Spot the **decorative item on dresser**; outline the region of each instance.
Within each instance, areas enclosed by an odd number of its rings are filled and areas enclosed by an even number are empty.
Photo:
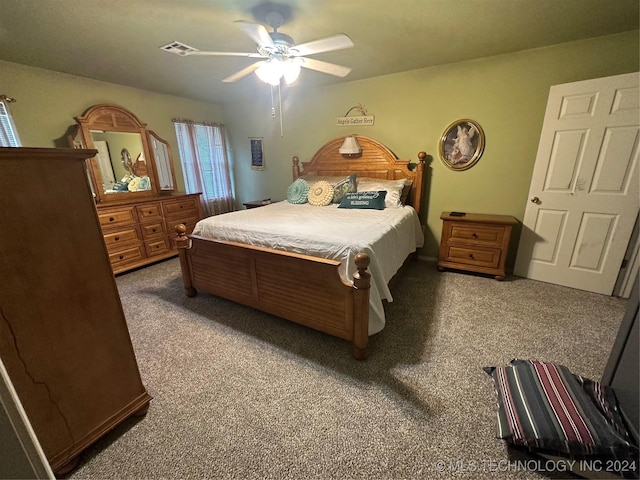
[[[0,355],[19,398],[54,473],[63,475],[73,469],[81,452],[130,416],[146,414],[151,398],[142,383],[117,288],[102,238],[102,232],[87,180],[85,160],[96,154],[95,150],[27,148],[0,148],[0,228],[5,234],[0,239],[0,276],[6,280],[0,290]],[[25,172],[32,172],[25,183]]]
[[[190,232],[202,215],[200,194],[174,194],[176,181],[170,146],[136,117],[133,113],[117,105],[101,104],[92,107],[82,116],[76,118],[78,123],[69,137],[70,146],[77,148],[98,148],[99,154],[88,161],[88,173],[113,271],[119,273],[177,255],[175,225],[184,224]],[[123,152],[122,159],[116,157],[117,152]]]
[[[450,268],[494,275],[497,280],[502,280],[506,277],[505,268],[512,228],[518,222],[514,217],[502,215],[490,215],[456,212],[443,212],[440,217],[443,221],[443,227],[437,266],[440,271]]]

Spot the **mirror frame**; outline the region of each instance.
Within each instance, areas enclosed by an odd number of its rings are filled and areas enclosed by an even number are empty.
[[[96,203],[123,203],[146,198],[159,196],[160,186],[156,168],[156,158],[153,151],[150,147],[150,138],[146,123],[141,122],[135,114],[120,106],[113,104],[100,104],[90,107],[82,116],[74,117],[78,124],[69,138],[70,146],[74,148],[95,148],[91,134],[92,130],[115,132],[136,133],[140,134],[148,175],[151,181],[151,190],[121,193],[105,193],[102,187],[103,183],[97,157],[87,160],[89,177],[92,184],[92,189]],[[169,161],[173,183],[175,187],[175,176],[172,157],[168,143],[153,134],[155,138],[167,146]],[[170,190],[161,190],[165,193]]]
[[[174,192],[176,189],[176,178],[174,166],[171,149],[169,143],[156,134],[153,130],[148,130],[147,133],[149,137],[149,148],[151,152],[151,155],[154,160],[154,167],[158,180],[157,185],[157,189],[162,192]],[[163,186],[160,181],[160,172],[162,168],[159,164],[161,160],[156,155],[153,146],[153,141],[156,141],[165,147],[168,159],[168,167],[171,179],[171,185]]]

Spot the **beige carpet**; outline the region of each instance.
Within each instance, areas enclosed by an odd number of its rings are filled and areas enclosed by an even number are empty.
[[[584,377],[600,379],[626,306],[627,301],[515,277],[501,283],[487,277],[450,272],[438,273],[432,263],[412,262],[394,290],[395,301],[386,305],[387,327],[370,340],[370,358],[362,363],[351,358],[349,343],[206,294],[188,299],[183,293],[178,261],[173,259],[117,278],[143,380],[153,399],[146,418],[127,422],[87,451],[79,468],[70,476],[75,479],[132,478],[284,478],[305,479],[574,478],[560,471],[530,471],[541,463],[522,462],[537,458],[509,449],[495,437],[496,407],[493,385],[482,367],[507,363],[514,358],[533,358],[561,363]]]

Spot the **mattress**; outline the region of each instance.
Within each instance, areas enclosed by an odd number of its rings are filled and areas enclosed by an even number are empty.
[[[393,298],[388,286],[389,281],[402,265],[407,256],[423,245],[424,237],[418,216],[411,205],[381,210],[337,208],[337,203],[321,207],[308,204],[293,204],[283,201],[256,208],[209,217],[197,223],[192,235],[219,240],[225,240],[290,252],[341,261],[340,276],[350,283],[356,270],[354,259],[357,254],[363,252],[369,254],[371,261],[369,270],[372,277],[370,297],[369,336],[384,329],[385,317],[382,300],[392,302]]]

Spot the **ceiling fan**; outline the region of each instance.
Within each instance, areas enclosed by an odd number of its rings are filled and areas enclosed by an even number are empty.
[[[283,22],[283,16],[277,12],[271,12],[266,15],[267,24],[274,30],[269,33],[263,24],[244,21],[236,21],[246,34],[257,43],[257,53],[202,51],[177,41],[161,47],[165,51],[182,56],[238,56],[261,59],[222,80],[227,83],[234,82],[254,72],[264,82],[275,86],[279,85],[282,77],[289,84],[293,83],[299,75],[301,68],[305,68],[340,77],[346,76],[351,70],[347,67],[307,57],[315,54],[348,48],[352,48],[354,44],[346,34],[340,34],[301,44],[296,45],[291,37],[278,31]]]

